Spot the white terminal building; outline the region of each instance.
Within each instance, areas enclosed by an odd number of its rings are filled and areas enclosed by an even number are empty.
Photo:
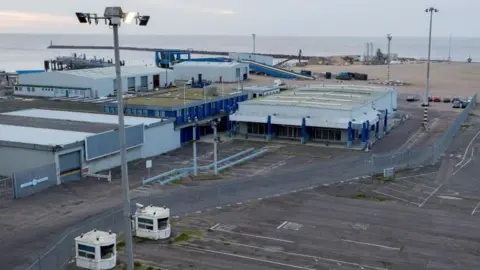
[[[104,97],[116,94],[116,82],[115,67],[103,67],[99,68],[83,69],[60,71],[54,71],[34,73],[23,73],[18,75],[18,83],[14,87],[14,94],[23,96],[42,97],[66,97],[95,98]],[[122,66],[121,71],[122,91],[143,91],[163,88],[173,82],[175,78],[173,70],[154,67],[136,66]]]
[[[0,156],[4,157],[0,163],[0,175],[9,176],[13,174],[15,197],[20,198],[61,183],[78,180],[85,176],[93,174],[104,173],[113,168],[120,166],[118,123],[118,117],[113,115],[34,109],[0,113]],[[148,118],[125,116],[127,157],[128,161],[142,159],[158,155],[180,147],[180,133],[174,129],[173,120],[158,118]]]
[[[397,89],[376,87],[337,85],[311,85],[290,91],[286,91],[275,95],[269,95],[239,103],[239,109],[228,119],[232,121],[238,135],[263,137],[267,139],[297,139],[304,143],[311,141],[330,143],[338,143],[350,145],[360,141],[364,143],[375,134],[383,133],[388,124],[388,119],[392,116],[397,107]]]
[[[76,266],[85,269],[99,270],[108,269],[113,269],[116,265],[117,256],[116,245],[116,234],[111,232],[107,232],[96,230],[94,229],[75,238]]]
[[[176,64],[173,66],[175,74],[177,80],[189,80],[193,77],[196,82],[198,79],[198,75],[202,73],[202,80],[210,81],[215,82],[224,82],[229,83],[241,81],[249,79],[249,65],[245,63],[235,62],[220,62],[186,61]]]

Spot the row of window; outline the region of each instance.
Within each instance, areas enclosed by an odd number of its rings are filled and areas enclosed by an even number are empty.
[[[324,128],[316,127],[308,128],[308,134],[310,138],[319,140],[336,141],[341,141],[342,137],[342,131],[339,129]],[[277,126],[277,135],[281,137],[295,138],[299,138],[302,136],[301,131],[301,127],[289,126]],[[264,135],[268,133],[268,129],[267,124],[263,123],[247,123],[247,130],[249,134],[253,134]]]
[[[152,230],[154,229],[154,220],[145,218],[138,218],[138,227],[143,229]],[[167,228],[168,226],[168,218],[159,218],[161,219],[157,219],[157,226],[158,230],[163,230]]]
[[[72,95],[80,95],[84,94],[84,91],[82,90],[66,90],[62,89],[46,88],[41,88],[41,91],[55,91],[55,93],[59,93],[63,95],[65,95],[67,92]],[[25,87],[28,93],[29,92],[35,92],[37,88],[33,87]],[[14,86],[14,91],[23,91],[23,87]]]
[[[89,259],[95,259],[95,247],[90,246],[81,244],[78,244],[78,256],[83,257]],[[115,248],[115,244],[110,244],[112,245],[105,246],[101,246],[100,249],[100,253],[101,259],[105,259],[110,258],[115,254],[114,250]]]

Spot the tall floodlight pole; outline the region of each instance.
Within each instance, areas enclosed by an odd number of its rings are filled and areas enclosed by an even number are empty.
[[[431,50],[431,45],[432,29],[433,13],[437,13],[439,10],[433,7],[431,7],[426,9],[425,10],[426,13],[430,13],[430,21],[429,34],[428,53],[427,68],[426,81],[426,85],[424,99],[424,119],[423,124],[425,129],[429,128],[428,127],[428,111],[429,101],[428,96],[429,98],[430,84],[430,72]]]
[[[449,43],[449,47],[448,58],[448,62],[451,62],[451,48],[452,40],[452,36],[450,33]]]
[[[94,13],[83,13],[77,12],[76,15],[80,23],[91,23],[93,19],[96,25],[100,19],[104,19],[106,24],[112,26],[114,43],[115,70],[116,78],[116,85],[118,106],[119,136],[121,163],[121,173],[123,192],[123,205],[124,227],[127,261],[128,270],[134,270],[131,217],[129,192],[128,169],[127,164],[125,130],[124,120],[123,99],[121,77],[120,61],[119,44],[118,29],[122,21],[129,24],[134,19],[139,26],[147,26],[150,16],[141,16],[137,13],[130,12],[125,14],[120,7],[106,7],[103,18]]]
[[[255,49],[256,45],[256,34],[252,34],[253,42],[253,61],[256,61],[255,57],[256,47]]]
[[[220,117],[217,121],[215,120],[212,121],[211,124],[214,134],[213,133],[214,139],[213,137],[214,145],[214,174],[217,175],[218,175],[218,166],[217,162],[218,158],[218,154],[217,145],[218,141],[217,130],[217,126],[220,121]]]
[[[389,34],[387,34],[388,43],[387,56],[387,80],[390,81],[390,70],[391,54],[391,50],[390,52],[392,36]]]

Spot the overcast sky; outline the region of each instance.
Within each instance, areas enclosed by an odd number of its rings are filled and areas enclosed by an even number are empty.
[[[126,11],[135,11],[152,16],[148,27],[122,26],[121,33],[127,34],[186,35],[196,34],[227,35],[248,35],[252,33],[271,36],[382,36],[389,33],[399,36],[424,36],[428,34],[428,14],[424,13],[425,8],[433,5],[441,11],[434,15],[433,36],[450,36],[480,37],[478,29],[480,22],[480,0],[299,0],[5,0],[0,7],[0,33],[89,33],[96,34],[109,33],[108,27],[81,25],[77,22],[74,12],[96,12],[103,15],[104,6],[120,5]]]

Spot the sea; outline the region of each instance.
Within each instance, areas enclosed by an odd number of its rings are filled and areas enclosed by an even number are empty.
[[[11,71],[30,69],[43,69],[43,62],[59,56],[68,56],[74,53],[87,55],[87,58],[96,58],[113,59],[113,52],[109,50],[82,50],[46,49],[50,44],[59,45],[98,45],[111,46],[113,42],[112,35],[43,34],[0,34],[0,70]],[[301,48],[303,55],[325,56],[346,55],[363,55],[366,50],[366,43],[373,43],[375,49],[380,48],[385,54],[387,50],[387,39],[382,37],[279,37],[256,35],[256,53],[267,53],[297,54]],[[127,46],[169,49],[182,49],[211,50],[233,52],[253,52],[252,36],[212,36],[192,35],[188,36],[136,35],[120,35],[120,46]],[[451,47],[449,37],[432,37],[432,59],[444,60],[448,59],[450,50],[451,59],[455,61],[465,61],[470,55],[475,62],[480,59],[480,38],[456,37],[451,37]],[[397,54],[401,57],[409,57],[423,59],[428,56],[428,37],[393,37],[391,44],[391,52]],[[125,61],[127,65],[145,65],[149,66],[154,64],[154,52],[121,51],[121,59]]]

